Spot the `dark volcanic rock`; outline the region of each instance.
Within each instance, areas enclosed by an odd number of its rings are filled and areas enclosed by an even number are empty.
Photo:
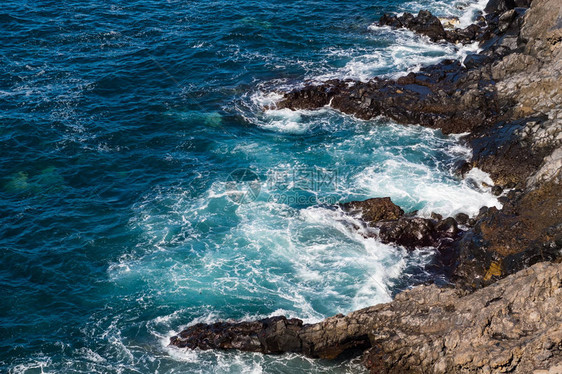
[[[360,213],[363,220],[368,223],[374,223],[383,220],[396,220],[404,215],[404,211],[400,207],[393,203],[389,197],[383,198],[374,198],[363,201],[352,201],[341,205],[344,210],[351,213]]]
[[[298,337],[298,333],[302,327],[302,321],[297,319],[288,319],[284,317],[274,317],[256,321],[235,323],[219,322],[209,325],[200,323],[190,327],[171,339],[170,344],[180,347],[184,347],[193,349],[197,348],[205,350],[212,349],[235,349],[239,350],[266,353],[297,352],[302,352],[301,341]]]
[[[493,208],[487,210],[480,215],[474,226],[473,233],[466,234],[456,245],[459,252],[454,276],[456,283],[464,287],[473,288],[481,287],[491,283],[500,278],[541,261],[554,261],[560,259],[562,254],[562,243],[557,239],[562,237],[562,190],[559,184],[554,181],[550,181],[524,194],[514,194],[513,198],[500,210]]]
[[[499,281],[495,285],[464,296],[458,290],[428,286],[421,286],[397,295],[394,301],[360,310],[347,315],[337,315],[315,324],[304,324],[299,320],[276,317],[254,322],[224,322],[208,325],[200,324],[190,327],[171,339],[170,344],[181,347],[208,349],[239,349],[265,353],[298,352],[310,357],[332,359],[354,350],[367,350],[363,356],[366,366],[374,373],[449,373],[488,372],[530,373],[537,369],[550,369],[562,363],[562,264],[541,263]]]
[[[412,73],[396,80],[389,80],[376,78],[369,82],[338,81],[334,80],[320,85],[310,86],[287,93],[279,105],[281,108],[302,109],[312,109],[328,105],[345,113],[354,115],[362,119],[369,119],[382,115],[400,123],[415,123],[428,127],[441,129],[445,133],[470,132],[477,128],[487,128],[501,120],[506,119],[506,113],[514,106],[513,99],[508,95],[497,96],[496,79],[492,71],[502,71],[491,67],[504,56],[522,51],[524,47],[524,40],[520,36],[526,9],[504,1],[492,5],[484,26],[471,25],[463,29],[445,30],[438,18],[426,11],[421,11],[417,16],[407,13],[400,16],[385,14],[378,24],[400,28],[407,28],[436,40],[445,40],[456,43],[469,43],[477,40],[481,41],[482,53],[469,55],[464,62],[464,66],[457,62],[447,61],[423,69],[418,73]]]
[[[400,123],[417,123],[427,127],[440,128],[445,133],[457,133],[468,132],[479,126],[493,124],[502,114],[502,104],[497,100],[493,82],[489,70],[483,69],[469,71],[458,62],[447,60],[437,65],[425,68],[418,73],[411,73],[396,80],[387,80],[375,79],[366,83],[358,82],[330,81],[318,86],[311,86],[288,93],[278,105],[280,108],[303,109],[312,109],[322,106],[328,105],[345,113],[352,114],[363,119],[370,119],[380,115],[386,116]]]
[[[347,212],[353,214],[361,213],[361,219],[372,227],[378,228],[378,235],[371,233],[372,236],[376,236],[384,243],[391,243],[399,245],[411,250],[422,247],[437,247],[444,243],[444,240],[455,239],[459,233],[458,225],[454,218],[449,217],[443,220],[441,215],[433,213],[431,219],[418,217],[414,214],[405,215],[403,210],[398,206],[393,203],[389,197],[383,198],[374,198],[363,201],[354,201],[347,203],[341,204],[342,209]]]
[[[433,41],[438,41],[446,38],[447,35],[441,21],[427,10],[421,10],[416,17],[409,13],[404,13],[403,15],[399,16],[388,14],[384,14],[381,18],[378,24],[381,26],[390,26],[396,28],[406,28],[418,33],[429,37]]]
[[[497,184],[504,185],[510,183],[521,185],[537,170],[543,161],[544,157],[548,155],[552,149],[551,147],[535,148],[531,143],[522,141],[518,133],[530,123],[539,124],[547,120],[543,117],[534,117],[510,122],[500,122],[495,127],[472,133],[467,138],[473,151],[472,164],[488,172]]]
[[[459,233],[457,223],[454,219],[450,217],[440,221],[418,217],[403,217],[396,221],[380,222],[377,226],[379,229],[379,238],[384,243],[394,243],[402,246],[408,249],[413,249],[421,247],[438,247],[442,244],[444,239],[455,239]]]
[[[425,35],[431,40],[435,42],[440,41],[445,41],[453,43],[462,43],[464,44],[471,43],[478,39],[482,38],[485,33],[486,29],[484,28],[485,24],[481,26],[474,24],[462,29],[445,30],[441,20],[426,10],[421,10],[416,17],[408,12],[400,16],[389,14],[384,14],[378,22],[378,26],[389,26],[395,28],[405,28],[421,35]]]
[[[463,225],[467,224],[470,217],[466,214],[464,213],[460,213],[455,216],[456,221],[460,224]]]
[[[379,225],[380,232],[379,235],[380,240],[384,243],[395,243],[410,249],[418,247],[436,246],[438,242],[438,235],[433,220],[416,217],[412,218],[407,217],[395,222],[384,222]]]

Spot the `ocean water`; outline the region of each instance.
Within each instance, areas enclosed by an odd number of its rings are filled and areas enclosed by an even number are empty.
[[[500,204],[478,181],[491,181],[477,169],[464,181],[451,173],[454,162],[470,157],[470,151],[454,137],[414,125],[398,125],[382,118],[364,122],[325,108],[315,111],[276,110],[275,104],[282,92],[312,82],[335,78],[368,79],[377,75],[397,76],[445,58],[460,58],[477,47],[434,44],[407,31],[372,26],[384,11],[399,12],[428,8],[441,16],[458,16],[466,25],[483,2],[323,0],[277,1],[203,1],[181,0],[86,1],[6,0],[0,6],[0,292],[0,373],[361,373],[359,359],[333,361],[311,360],[295,355],[264,356],[250,353],[185,351],[167,347],[169,337],[187,325],[230,318],[251,319],[281,314],[314,322],[328,316],[391,300],[392,294],[424,277],[423,267],[432,257],[431,248],[410,252],[366,238],[355,217],[345,216],[334,204],[351,200],[388,196],[408,211],[476,214],[480,207]]]

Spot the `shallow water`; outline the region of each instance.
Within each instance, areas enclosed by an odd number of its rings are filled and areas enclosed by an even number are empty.
[[[186,324],[227,318],[248,319],[280,314],[312,321],[385,301],[413,277],[423,277],[422,268],[431,258],[431,249],[411,253],[366,238],[351,228],[356,221],[333,207],[334,203],[387,195],[406,210],[449,215],[462,211],[475,214],[481,206],[499,204],[489,192],[452,175],[452,164],[471,155],[455,138],[417,126],[400,126],[383,119],[363,122],[328,109],[296,112],[275,109],[278,93],[309,82],[337,78],[368,79],[376,75],[396,76],[446,58],[460,58],[473,48],[434,44],[409,32],[371,26],[385,10],[398,12],[428,8],[440,15],[469,15],[482,4],[461,9],[461,3],[384,1],[267,1],[166,1],[139,0],[130,2],[6,1],[0,8],[1,41],[0,108],[0,216],[2,220],[0,282],[4,298],[0,306],[0,369],[15,373],[251,372],[286,373],[300,372],[335,373],[361,370],[358,360],[330,362],[289,355],[266,357],[257,354],[187,351],[167,348],[168,338]],[[487,176],[476,171],[471,178],[485,181]]]

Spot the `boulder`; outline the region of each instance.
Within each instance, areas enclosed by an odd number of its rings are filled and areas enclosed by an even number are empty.
[[[378,225],[379,229],[379,238],[384,243],[394,243],[409,249],[414,249],[418,247],[423,247],[436,246],[439,239],[435,225],[433,220],[416,217],[411,218],[407,217],[394,222],[384,222]]]
[[[384,14],[379,21],[377,25],[384,26],[390,26],[396,28],[406,28],[419,34],[427,36],[433,41],[437,41],[445,39],[447,35],[440,19],[426,10],[421,10],[416,17],[410,13],[404,13],[403,15],[399,16],[388,14]]]
[[[403,216],[404,212],[400,207],[393,203],[389,197],[385,197],[383,198],[373,198],[362,201],[354,201],[341,204],[342,210],[352,213],[359,213],[364,221],[371,224],[383,220],[396,220]]]

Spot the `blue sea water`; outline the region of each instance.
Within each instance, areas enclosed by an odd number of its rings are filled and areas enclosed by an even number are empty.
[[[203,1],[181,0],[84,1],[4,0],[0,6],[0,292],[0,371],[12,373],[325,373],[362,372],[358,359],[333,362],[306,359],[297,355],[265,356],[250,353],[185,351],[167,347],[169,337],[190,323],[230,318],[251,319],[280,314],[311,321],[389,300],[394,292],[411,284],[431,257],[431,249],[411,253],[367,238],[352,227],[359,222],[334,208],[333,203],[388,195],[406,210],[448,215],[463,211],[474,215],[481,206],[499,204],[489,191],[468,180],[458,180],[451,171],[453,163],[471,154],[456,138],[416,126],[397,125],[382,118],[363,122],[328,109],[294,112],[274,108],[280,94],[307,81],[318,82],[334,78],[368,79],[377,75],[396,76],[446,58],[461,58],[471,47],[434,44],[407,31],[372,27],[383,12],[416,11],[425,7],[442,16],[458,16],[466,24],[482,3],[390,0]],[[255,177],[247,184],[237,170]],[[476,170],[471,176],[476,181],[487,178]]]

